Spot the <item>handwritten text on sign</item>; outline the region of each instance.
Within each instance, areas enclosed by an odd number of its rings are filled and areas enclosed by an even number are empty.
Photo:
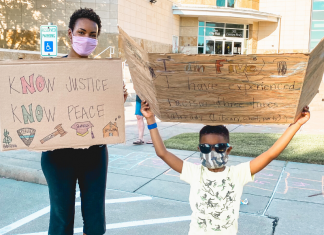
[[[303,83],[303,78],[307,64],[306,58],[297,58],[281,57],[252,56],[246,57],[223,57],[213,60],[211,56],[197,55],[198,56],[149,54],[148,69],[156,87],[158,100],[162,118],[170,121],[216,123],[286,123],[293,122],[299,96]]]
[[[242,55],[209,55],[201,54],[197,55],[148,53],[119,27],[119,33],[137,94],[143,99],[149,101],[151,109],[160,120],[165,121],[189,122],[208,124],[271,124],[287,124],[293,122],[299,115],[305,106],[310,104],[315,95],[321,83],[324,69],[323,65],[324,40],[309,54],[286,54]]]
[[[36,92],[45,92],[49,93],[54,91],[55,83],[55,78],[45,80],[44,76],[38,75],[34,81],[34,74],[29,76],[29,82],[26,81],[25,77],[20,78],[20,83],[14,86],[15,78],[9,78],[9,83],[10,95],[14,92],[24,94],[32,94]],[[12,117],[14,122],[18,121],[27,124],[35,122],[35,117],[38,122],[40,122],[43,120],[44,114],[48,122],[52,121],[53,123],[55,120],[55,107],[51,108],[41,107],[43,106],[37,105],[33,108],[33,104],[29,104],[27,109],[25,105],[21,105],[21,113],[17,110],[17,106],[11,105],[12,113]],[[69,79],[66,84],[66,91],[71,92],[76,92],[79,90],[85,90],[91,92],[95,92],[104,91],[108,90],[107,79],[102,80],[98,79],[88,78],[87,79],[81,78],[78,79],[69,77]],[[92,105],[87,107],[78,105],[68,105],[67,110],[69,120],[87,119],[91,119],[96,117],[102,117],[104,114],[104,104],[100,104],[98,105]]]
[[[124,142],[125,136],[124,132],[123,97],[121,66],[121,60],[67,60],[62,59],[58,60],[31,61],[25,62],[20,61],[0,64],[2,71],[0,82],[0,99],[2,110],[0,114],[1,138],[2,143],[0,147],[4,150],[24,149],[37,150],[50,150],[62,148],[87,148],[93,145],[112,144]]]

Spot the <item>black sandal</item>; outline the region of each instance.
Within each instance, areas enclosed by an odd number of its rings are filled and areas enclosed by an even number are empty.
[[[134,142],[132,143],[136,145],[140,145],[144,144],[144,141],[139,139],[140,140],[138,140]]]

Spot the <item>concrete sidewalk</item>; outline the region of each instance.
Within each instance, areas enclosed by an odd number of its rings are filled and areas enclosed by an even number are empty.
[[[18,151],[0,152],[0,177],[2,177],[39,184],[46,184],[46,182],[40,167],[40,153],[23,150]],[[135,110],[135,102],[127,102],[130,104],[125,108],[126,126],[126,148],[131,150],[133,148],[137,151],[147,152],[153,149],[150,145],[133,146],[132,142],[138,138],[137,122],[134,114]],[[201,124],[169,123],[163,123],[159,122],[159,128],[162,138],[165,140],[182,133],[187,133],[191,132],[196,133],[204,126]],[[283,133],[288,125],[226,125],[231,133]],[[324,124],[322,112],[312,112],[311,120],[298,132],[302,134],[324,134]],[[148,131],[145,129],[145,137],[146,141],[150,139]],[[114,145],[109,147],[115,147]]]
[[[273,161],[269,166],[256,175],[255,181],[246,185],[242,198],[249,200],[249,205],[241,206],[240,225],[240,234],[275,234],[290,234],[324,234],[324,218],[322,214],[324,207],[324,196],[320,194],[324,192],[324,166],[318,165],[295,163],[279,161]],[[107,190],[118,190],[122,192],[145,195],[167,200],[188,203],[189,185],[179,180],[179,174],[171,169],[160,159],[156,156],[153,146],[148,144],[135,146],[131,143],[138,138],[137,129],[137,124],[134,114],[134,107],[129,105],[126,109],[126,144],[109,145],[109,168]],[[0,176],[17,180],[40,184],[46,184],[40,165],[40,153],[21,150],[21,151],[0,152]],[[158,125],[163,140],[181,133],[197,132],[204,126],[199,124],[163,123],[159,121]],[[286,129],[288,125],[228,125],[230,132],[281,133]],[[324,122],[321,121],[321,113],[314,112],[309,123],[303,127],[299,133],[324,134]],[[169,150],[182,159],[191,162],[199,162],[199,153],[190,151]],[[246,157],[231,156],[228,164],[233,165],[253,159]],[[145,141],[149,140],[148,130],[145,130]]]

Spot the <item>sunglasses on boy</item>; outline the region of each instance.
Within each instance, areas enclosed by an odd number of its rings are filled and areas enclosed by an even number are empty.
[[[226,152],[226,150],[231,146],[227,143],[220,143],[218,144],[213,145],[205,144],[199,144],[199,148],[201,152],[205,154],[209,154],[212,150],[213,147],[217,153],[222,153]]]

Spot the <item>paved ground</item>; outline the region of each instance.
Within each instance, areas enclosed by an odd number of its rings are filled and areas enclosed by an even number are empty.
[[[191,210],[188,203],[189,185],[179,180],[179,174],[173,171],[155,155],[154,148],[150,145],[133,146],[132,142],[137,139],[137,129],[133,114],[134,107],[126,107],[127,126],[126,130],[127,144],[109,145],[109,152],[110,158],[106,200],[107,234],[117,235],[122,234],[147,235],[184,234],[188,233]],[[277,161],[273,161],[268,167],[256,175],[255,181],[246,185],[242,199],[249,199],[249,204],[241,206],[239,224],[239,235],[287,234],[291,235],[324,234],[324,217],[322,216],[324,209],[324,166]],[[4,178],[0,178],[0,234],[25,234],[34,235],[47,234],[49,215],[49,203],[47,186]],[[16,151],[0,153],[0,173],[19,179],[26,179],[31,182],[45,183],[40,168],[40,154],[26,151]],[[158,123],[163,140],[180,133],[199,131],[202,125],[171,123]],[[227,127],[233,132],[282,133],[287,126],[247,126],[231,125]],[[315,123],[321,118],[319,114],[315,114],[309,124],[302,129],[301,133],[324,133],[324,128]],[[185,161],[199,162],[199,153],[188,151],[170,150]],[[77,195],[75,226],[75,234],[82,234],[82,221],[78,193]],[[231,156],[229,165],[251,160],[246,157]],[[146,134],[145,139],[150,139]]]

